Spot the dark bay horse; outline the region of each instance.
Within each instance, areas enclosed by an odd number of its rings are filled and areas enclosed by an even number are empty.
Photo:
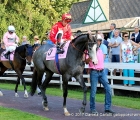
[[[82,34],[70,42],[69,49],[68,47],[67,55],[65,59],[60,59],[59,62],[60,70],[62,75],[63,85],[63,95],[64,99],[63,104],[64,112],[65,116],[69,116],[70,114],[67,109],[66,106],[66,100],[68,92],[67,88],[68,84],[68,81],[72,78],[70,77],[75,77],[80,84],[80,85],[83,89],[84,96],[83,99],[83,107],[81,107],[80,111],[83,112],[85,111],[86,101],[86,94],[87,88],[84,81],[83,76],[83,72],[85,63],[83,61],[83,55],[86,54],[85,51],[86,49],[88,52],[90,57],[95,64],[97,63],[96,51],[97,45],[95,39],[91,35],[87,34]],[[42,45],[35,53],[33,57],[33,60],[35,68],[34,70],[31,87],[31,95],[34,95],[37,85],[40,87],[43,99],[43,102],[42,102],[44,110],[49,110],[48,107],[48,102],[45,93],[46,88],[51,80],[52,76],[54,73],[58,73],[57,69],[54,63],[56,62],[53,60],[46,60],[46,51],[50,49],[53,46],[49,44],[45,44],[47,45]],[[44,73],[45,71],[46,73],[46,77],[45,81],[41,84],[42,77]]]
[[[24,97],[28,97],[28,94],[26,89],[25,80],[23,76],[22,75],[22,74],[24,70],[26,65],[26,60],[27,62],[27,64],[30,65],[31,63],[32,58],[33,50],[32,46],[28,44],[24,45],[23,45],[16,48],[14,56],[14,60],[10,62],[11,61],[0,61],[0,67],[1,71],[0,72],[0,76],[2,76],[5,71],[10,68],[12,68],[16,72],[18,76],[15,89],[15,96],[18,97],[17,88],[18,90],[18,84],[20,83],[20,79],[21,79],[24,86],[24,90],[25,92]],[[0,90],[0,95],[2,95],[2,93]]]

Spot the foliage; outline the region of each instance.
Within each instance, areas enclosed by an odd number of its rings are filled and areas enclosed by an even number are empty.
[[[19,110],[8,108],[0,107],[0,120],[50,120],[50,119],[36,115],[25,112],[23,112]]]
[[[33,36],[38,34],[41,39],[45,36],[46,31],[48,31],[55,22],[59,20],[62,13],[67,12],[68,12],[72,4],[73,3],[80,0],[66,0],[68,1],[62,0],[0,0],[0,22],[1,20],[0,29],[0,37],[2,40],[3,34],[7,31],[7,27],[10,25],[14,25],[15,26],[17,35],[18,35],[21,39],[23,35],[25,35],[29,37],[29,40],[33,42]]]

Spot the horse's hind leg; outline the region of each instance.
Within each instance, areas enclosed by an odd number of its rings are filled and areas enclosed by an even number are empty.
[[[87,94],[87,88],[84,81],[83,76],[81,73],[80,75],[75,77],[79,82],[81,87],[83,88],[83,104],[82,102],[83,106],[82,108],[81,106],[80,113],[84,113],[85,111],[85,107],[87,102],[86,98]]]
[[[18,85],[20,82],[20,77],[18,77],[17,80],[15,90],[15,97],[19,97],[18,92],[17,94]]]
[[[47,111],[49,110],[48,105],[47,96],[45,94],[46,89],[48,85],[51,80],[53,74],[54,73],[50,71],[46,71],[46,78],[42,85],[40,87],[42,95],[43,101],[42,102],[43,108],[46,112]]]

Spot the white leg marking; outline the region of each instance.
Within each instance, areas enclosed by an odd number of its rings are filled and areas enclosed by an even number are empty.
[[[27,98],[28,98],[28,93],[26,89],[25,92],[24,97]]]
[[[3,94],[0,90],[0,96],[3,96]]]
[[[70,116],[70,114],[67,109],[68,108],[64,108],[64,115],[66,116]]]
[[[44,101],[43,99],[42,103],[44,111],[49,111],[49,110],[48,106],[46,106],[44,105]]]
[[[19,97],[18,93],[15,93],[15,97]]]

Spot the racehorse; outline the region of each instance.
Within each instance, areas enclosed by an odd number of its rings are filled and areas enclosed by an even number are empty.
[[[18,76],[15,88],[15,97],[18,97],[19,96],[17,92],[18,86],[19,82],[20,84],[20,79],[21,79],[24,86],[24,93],[25,91],[24,97],[28,97],[28,94],[26,89],[25,80],[23,76],[22,75],[23,72],[25,68],[26,64],[26,60],[27,60],[27,64],[30,65],[31,63],[32,58],[33,50],[32,46],[28,44],[27,44],[20,46],[16,48],[14,55],[14,59],[12,62],[10,59],[7,61],[1,61],[0,59],[0,66],[1,70],[0,72],[0,76],[2,76],[5,71],[10,68],[11,68],[16,72]],[[0,96],[2,96],[3,95],[1,91],[0,92]],[[1,51],[5,51],[3,50],[1,49]]]
[[[68,81],[72,78],[70,77],[75,77],[78,82],[79,80],[80,85],[83,89],[84,96],[83,99],[83,105],[80,109],[81,113],[85,111],[86,101],[86,96],[87,88],[84,81],[83,76],[83,72],[85,63],[83,61],[83,55],[88,53],[84,51],[87,50],[89,55],[91,59],[95,64],[97,63],[96,50],[97,46],[95,38],[93,37],[89,34],[83,34],[79,36],[71,41],[69,46],[68,48],[67,55],[65,59],[59,59],[59,65],[62,77],[63,83],[63,95],[64,99],[63,103],[64,113],[65,116],[69,116],[70,114],[67,109],[66,106],[66,100],[68,92],[67,88],[68,84]],[[44,110],[49,110],[48,105],[47,96],[46,98],[45,92],[46,88],[51,80],[53,74],[58,72],[54,63],[55,63],[55,60],[46,60],[46,51],[47,51],[54,45],[48,44],[44,45],[42,45],[35,53],[33,57],[34,66],[35,68],[33,74],[31,86],[31,95],[33,96],[35,92],[37,85],[40,87],[42,95],[43,101],[42,103],[43,105]],[[41,84],[42,77],[44,72],[46,72],[46,77],[45,81]]]

